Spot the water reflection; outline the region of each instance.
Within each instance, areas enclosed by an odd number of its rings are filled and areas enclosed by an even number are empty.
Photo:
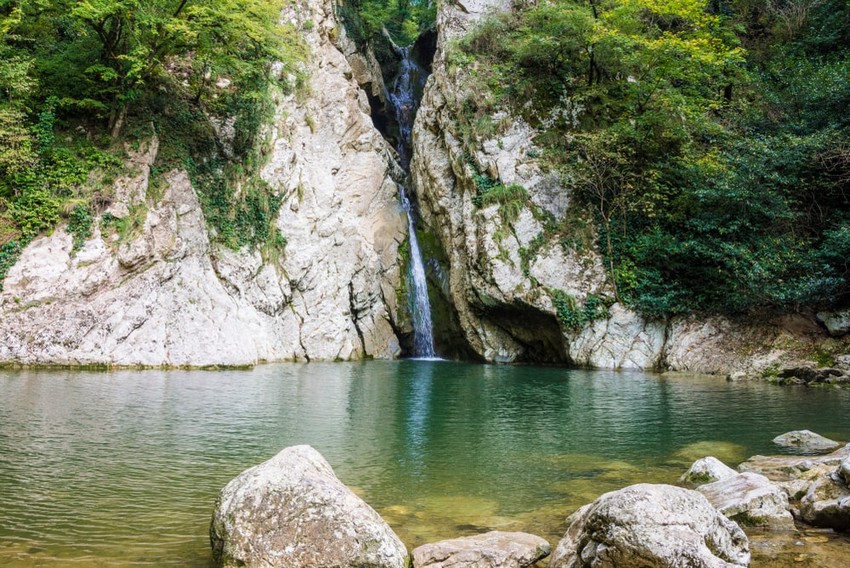
[[[424,472],[424,467],[428,440],[429,420],[431,413],[431,396],[434,367],[444,362],[424,361],[419,363],[402,363],[410,366],[412,372],[405,374],[404,381],[408,387],[408,392],[405,403],[404,440],[403,448],[407,459],[410,475],[422,479]]]

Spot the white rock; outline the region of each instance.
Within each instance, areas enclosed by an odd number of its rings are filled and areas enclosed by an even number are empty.
[[[222,489],[217,500],[210,531],[214,558],[218,566],[257,568],[306,568],[316,566],[394,568],[406,568],[409,562],[406,548],[378,514],[337,479],[330,466],[318,452],[309,446],[293,446],[283,450],[270,460],[244,471]]]
[[[671,568],[685,566],[693,568],[729,568],[748,565],[750,558],[748,539],[738,525],[720,514],[701,494],[691,490],[665,485],[640,484],[605,494],[592,503],[583,507],[569,517],[567,532],[556,548],[549,563],[550,568],[579,568],[589,566],[640,566],[646,568]]]
[[[811,452],[822,452],[835,450],[842,445],[809,430],[799,430],[785,433],[778,436],[772,440],[774,444],[784,447],[796,449],[806,453]]]
[[[711,504],[727,517],[745,526],[766,526],[777,529],[793,529],[794,525],[787,496],[784,490],[762,475],[750,472],[746,472],[698,487],[697,491],[705,495]]]
[[[552,546],[544,539],[527,533],[492,531],[487,533],[427,544],[413,550],[413,568],[445,568],[465,566],[479,568],[524,568],[549,555]]]
[[[735,476],[739,473],[713,456],[708,456],[698,460],[693,463],[687,472],[680,477],[679,482],[685,484],[692,486],[697,486],[730,478]]]
[[[850,489],[838,475],[826,474],[817,479],[810,487],[800,504],[800,513],[803,520],[812,525],[820,527],[831,528],[837,531],[844,531],[850,529]]]
[[[841,462],[838,470],[838,474],[843,480],[846,485],[850,488],[850,455]]]

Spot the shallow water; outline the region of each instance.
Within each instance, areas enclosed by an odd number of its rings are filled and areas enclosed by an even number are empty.
[[[0,566],[209,566],[208,524],[216,492],[235,475],[291,444],[311,444],[324,454],[340,478],[384,516],[410,548],[431,540],[495,529],[535,531],[556,544],[568,513],[604,492],[638,482],[674,482],[693,460],[710,453],[733,465],[752,454],[776,452],[769,440],[787,430],[809,428],[834,439],[850,440],[850,391],[776,387],[762,384],[730,384],[721,379],[417,361],[262,366],[251,371],[120,371],[114,372],[0,371]],[[754,543],[757,556],[790,558],[815,554],[819,538],[843,555],[847,540],[817,533],[811,542],[793,536],[782,553],[778,544]]]

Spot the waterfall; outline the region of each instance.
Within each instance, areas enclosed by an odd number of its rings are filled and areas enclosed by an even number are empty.
[[[402,203],[408,218],[410,258],[408,278],[411,284],[408,288],[412,300],[411,313],[414,329],[414,357],[433,358],[437,355],[434,350],[431,311],[424,264],[415,229],[415,210],[404,186],[400,185],[399,190]],[[411,133],[421,93],[427,74],[411,55],[411,46],[401,48],[397,48],[401,58],[399,73],[387,98],[391,103],[399,130],[397,147],[400,163],[405,172],[409,174],[410,162]]]
[[[436,356],[434,349],[430,302],[428,295],[426,276],[421,253],[415,231],[413,214],[411,204],[404,191],[404,187],[400,185],[400,192],[402,203],[407,214],[409,226],[410,270],[409,277],[413,289],[408,291],[413,293],[412,317],[414,328],[414,357],[432,358]]]

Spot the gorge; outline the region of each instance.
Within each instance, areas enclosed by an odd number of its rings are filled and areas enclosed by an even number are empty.
[[[306,1],[286,7],[282,20],[301,30],[309,50],[309,95],[278,93],[258,182],[268,188],[278,208],[269,212],[284,252],[267,253],[249,245],[234,249],[220,244],[220,231],[210,227],[208,200],[180,167],[161,174],[159,136],[148,136],[131,151],[126,173],[114,182],[108,206],[80,248],[66,226],[33,240],[6,274],[0,296],[0,362],[19,365],[202,366],[252,365],[264,361],[346,360],[434,354],[426,338],[425,265],[431,266],[431,303],[437,302],[436,343],[452,347],[448,356],[499,362],[545,362],[602,368],[665,369],[708,373],[759,373],[807,361],[817,353],[838,354],[847,351],[847,336],[833,338],[811,312],[758,311],[736,316],[701,314],[647,318],[622,302],[613,286],[602,254],[584,228],[566,236],[548,227],[588,216],[576,196],[538,160],[537,131],[524,118],[499,112],[485,119],[499,123],[498,131],[480,136],[465,126],[463,108],[476,86],[469,67],[451,65],[448,49],[490,11],[509,8],[497,2],[446,2],[437,10],[436,33],[424,36],[414,51],[432,70],[426,86],[421,72],[406,86],[424,94],[419,110],[411,92],[397,91],[411,76],[411,48],[398,48],[395,81],[388,89],[376,56],[350,39],[333,3]],[[510,204],[481,201],[481,180],[500,190],[511,189],[526,196]],[[413,227],[420,217],[427,244],[424,261],[415,254],[421,243]],[[226,154],[235,134],[222,123],[216,134]],[[104,218],[134,224],[135,230],[117,235]],[[822,321],[841,321],[841,311],[823,314]]]
[[[319,0],[188,2],[81,2],[61,0],[0,7],[0,321],[0,563],[15,566],[210,566],[209,517],[216,492],[235,474],[288,446],[310,444],[322,453],[344,484],[374,507],[408,547],[493,530],[533,531],[555,546],[564,534],[566,517],[604,492],[636,483],[676,484],[692,462],[710,455],[735,468],[754,454],[777,453],[772,437],[793,429],[810,429],[847,444],[850,371],[850,169],[849,6],[838,0],[812,3],[810,15],[792,26],[779,3],[760,11],[743,2],[572,2]],[[844,566],[850,561],[848,534],[787,523],[779,536],[748,529],[755,567]],[[158,49],[140,44],[111,59],[95,29],[122,21]]]

